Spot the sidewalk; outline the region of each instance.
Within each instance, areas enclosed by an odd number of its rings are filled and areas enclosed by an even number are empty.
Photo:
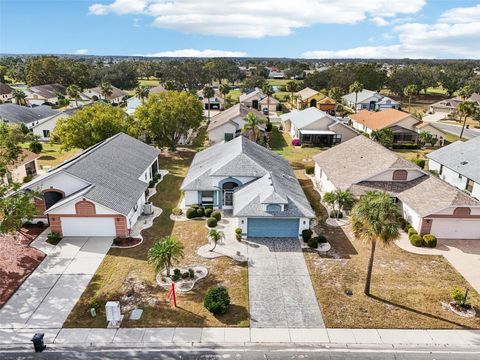
[[[301,343],[328,346],[361,346],[370,345],[376,348],[415,347],[448,347],[465,346],[475,348],[480,348],[480,330],[406,330],[384,329],[327,329],[323,328],[311,329],[259,328],[132,328],[110,329],[66,329],[46,329],[45,334],[45,343],[62,346],[121,347],[127,345],[131,347],[160,346],[199,346],[211,344],[224,345],[248,346],[258,344],[297,344]],[[30,340],[34,333],[41,330],[35,329],[7,330],[0,330],[0,348],[27,346],[32,346]]]

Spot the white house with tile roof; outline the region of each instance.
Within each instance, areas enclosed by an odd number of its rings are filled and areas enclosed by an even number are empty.
[[[342,96],[342,100],[346,105],[355,110],[355,104],[357,105],[356,110],[381,111],[389,109],[400,109],[400,104],[396,101],[390,98],[384,96],[374,91],[365,89],[357,93],[353,92]]]
[[[181,188],[185,196],[185,207],[195,204],[208,205],[232,212],[236,225],[242,229],[243,234],[249,237],[298,237],[302,230],[310,227],[310,220],[316,216],[306,197],[287,160],[281,156],[253,142],[242,136],[228,142],[215,145],[201,152],[196,155],[184,180]]]
[[[334,147],[315,156],[315,180],[322,193],[338,189],[349,190],[358,197],[369,191],[380,191],[389,193],[398,204],[405,219],[421,234],[430,233],[441,239],[480,239],[480,202],[472,197],[438,178],[433,176],[419,167],[395,154],[381,145],[363,136],[360,136]]]

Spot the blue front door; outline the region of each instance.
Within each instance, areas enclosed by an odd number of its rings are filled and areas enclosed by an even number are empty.
[[[249,218],[247,224],[247,237],[292,237],[296,238],[299,234],[299,219],[284,219],[258,218]]]

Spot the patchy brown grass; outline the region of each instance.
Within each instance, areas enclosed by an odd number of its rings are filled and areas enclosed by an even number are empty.
[[[153,203],[163,209],[163,214],[154,221],[154,225],[143,233],[145,239],[141,246],[130,249],[111,249],[102,263],[85,291],[66,321],[64,327],[105,327],[104,303],[108,300],[118,300],[127,293],[131,293],[131,299],[122,299],[122,305],[133,304],[144,309],[143,317],[137,321],[128,320],[129,313],[121,325],[125,327],[202,327],[225,326],[249,326],[248,303],[248,288],[247,267],[236,263],[226,258],[210,260],[199,257],[196,253],[197,248],[206,242],[206,229],[203,221],[172,222],[169,218],[172,209],[177,206],[180,199],[179,188],[194,154],[192,150],[185,149],[176,153],[161,154],[159,167],[171,171],[157,187],[157,193],[152,199]],[[177,266],[186,268],[196,265],[205,265],[209,270],[209,275],[200,281],[191,292],[177,295],[178,308],[173,308],[166,300],[167,291],[156,285],[154,268],[147,262],[147,252],[154,242],[167,235],[173,235],[185,245],[185,257]],[[228,288],[231,299],[230,309],[224,316],[213,316],[203,306],[203,299],[208,288],[217,284],[221,284]],[[88,314],[88,310],[95,302],[100,305],[97,317],[93,318]]]

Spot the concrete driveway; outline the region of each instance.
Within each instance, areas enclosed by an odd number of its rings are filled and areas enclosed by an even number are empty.
[[[113,237],[65,237],[56,247],[45,242],[46,233],[42,233],[31,245],[46,253],[47,256],[37,268],[8,301],[0,311],[0,328],[20,329],[24,328],[35,329],[61,328],[68,315],[78,300],[112,244]]]
[[[248,254],[249,300],[251,320],[251,327],[256,328],[320,328],[325,327],[301,248],[298,239],[270,238],[249,239]]]
[[[438,122],[434,124],[434,126],[442,130],[455,135],[459,136],[461,131],[462,127],[461,125],[456,125],[439,122]],[[480,130],[473,129],[471,128],[465,128],[463,136],[464,138],[469,139],[479,136],[480,136]]]

